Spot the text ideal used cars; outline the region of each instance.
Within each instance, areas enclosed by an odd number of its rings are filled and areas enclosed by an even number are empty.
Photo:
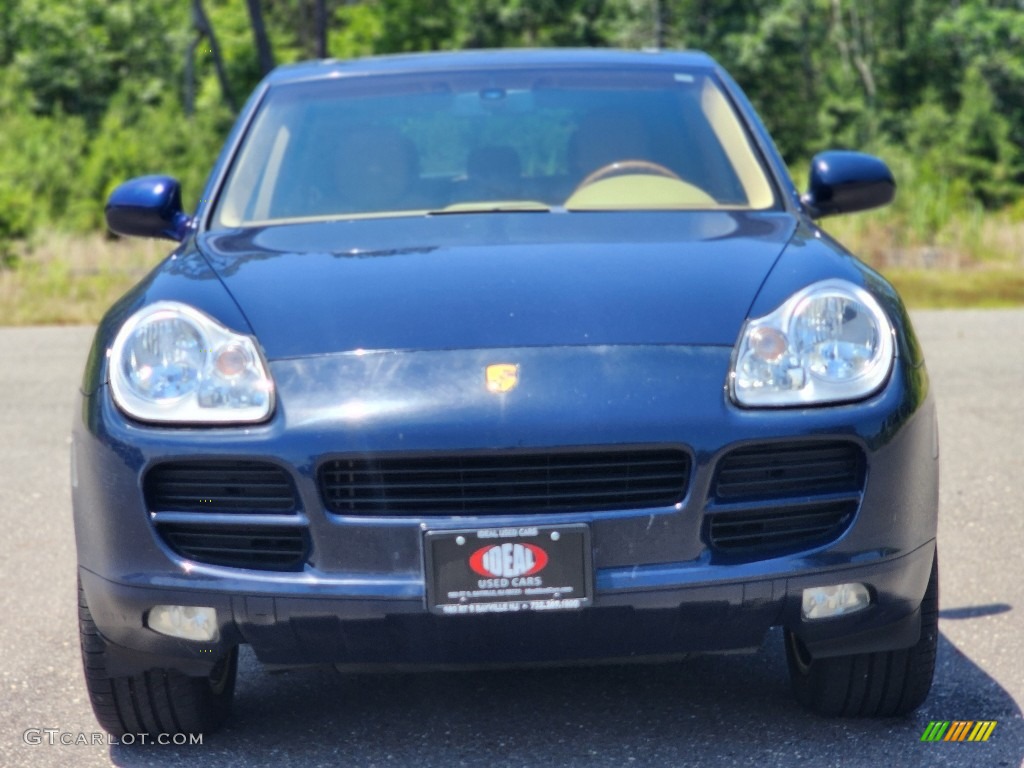
[[[159,175],[127,181],[108,199],[107,221],[116,233],[178,240],[175,251],[109,311],[98,328],[83,380],[73,443],[73,490],[85,675],[101,726],[113,733],[208,732],[222,723],[230,707],[241,643],[267,665],[528,664],[757,649],[771,627],[782,627],[795,696],[812,711],[832,715],[892,716],[919,707],[931,686],[937,637],[937,425],[922,351],[894,288],[816,226],[819,217],[883,205],[894,197],[894,180],[881,160],[849,151],[816,155],[801,197],[760,121],[733,80],[706,54],[562,50],[415,55],[282,66],[258,87],[237,121],[193,216],[183,212],[178,182]]]

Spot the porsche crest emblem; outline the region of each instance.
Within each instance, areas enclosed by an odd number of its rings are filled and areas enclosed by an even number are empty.
[[[485,371],[486,385],[488,391],[494,393],[505,393],[510,391],[517,386],[519,377],[519,366],[514,364],[498,363],[487,366]]]

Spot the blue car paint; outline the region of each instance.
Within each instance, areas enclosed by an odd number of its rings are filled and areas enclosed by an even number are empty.
[[[632,344],[691,344],[732,345],[753,297],[793,230],[792,218],[783,214],[696,214],[682,215],[552,214],[487,214],[330,223],[201,236],[199,244],[230,293],[240,302],[269,359],[366,349],[500,348],[522,346]]]
[[[120,590],[143,602],[170,593],[207,603],[247,595],[277,598],[274,610],[285,616],[299,600],[304,615],[316,614],[309,598],[331,599],[320,610],[341,622],[333,642],[322,648],[291,648],[292,661],[380,662],[378,658],[349,656],[342,642],[345,619],[386,621],[391,614],[421,614],[423,633],[438,620],[424,613],[421,540],[423,525],[433,529],[586,521],[592,525],[597,589],[594,610],[629,605],[636,611],[666,611],[669,604],[686,605],[685,620],[699,624],[721,608],[713,596],[726,582],[760,597],[751,605],[742,597],[732,610],[753,612],[736,637],[719,636],[720,649],[755,646],[769,626],[796,610],[800,594],[794,584],[836,579],[835,571],[860,569],[878,591],[876,611],[816,628],[846,638],[851,626],[884,627],[891,641],[901,637],[888,626],[895,606],[915,606],[927,580],[934,535],[934,464],[932,457],[934,418],[926,383],[913,367],[900,368],[887,389],[873,401],[836,408],[752,413],[729,406],[720,383],[729,361],[728,348],[653,347],[502,350],[530,370],[547,373],[503,406],[466,383],[465,372],[476,370],[491,353],[480,349],[386,354],[388,387],[370,386],[380,374],[375,356],[331,355],[273,363],[284,406],[269,424],[243,429],[205,429],[197,446],[196,430],[141,427],[119,417],[103,387],[85,404],[92,430],[77,429],[75,439],[80,487],[76,490],[80,556],[110,583],[101,591],[85,580],[87,595]],[[689,494],[680,507],[585,514],[419,520],[338,517],[321,511],[315,477],[317,463],[332,456],[437,450],[572,444],[579,437],[581,413],[592,413],[597,396],[609,405],[599,430],[586,429],[590,441],[687,445],[696,460]],[[827,548],[746,564],[718,563],[701,541],[700,528],[713,466],[725,451],[748,442],[810,435],[851,437],[870,451],[870,478],[858,521],[845,536]],[[138,478],[148,463],[174,456],[266,458],[290,469],[297,480],[306,521],[318,546],[312,565],[296,574],[251,573],[213,566],[183,565],[156,537],[138,491]],[[111,626],[110,641],[165,650],[168,639]],[[224,640],[247,636],[249,619],[229,606]],[[339,391],[337,408],[325,408],[325,383],[346,377],[354,382],[351,394]],[[284,664],[288,655],[279,636],[266,648],[253,636],[255,651],[269,661]],[[582,635],[576,652],[581,659],[611,650],[603,640],[591,649]],[[880,580],[876,571],[890,569],[902,558],[907,566],[891,584]],[[634,381],[631,370],[662,371],[662,380]],[[676,636],[675,651],[712,649]],[[615,655],[631,655],[634,639],[625,638]],[[425,383],[421,371],[450,372],[446,388],[443,373]],[[591,383],[593,396],[580,398],[579,381]],[[115,530],[106,517],[115,507],[119,523]],[[505,661],[502,648],[493,648],[493,661]],[[455,661],[440,647],[436,661]],[[534,660],[543,660],[544,647],[533,648]],[[359,399],[362,392],[374,392],[379,400]]]
[[[872,205],[887,204],[895,197],[896,184],[891,172],[882,160],[869,155],[850,151],[831,151],[821,153],[813,158],[809,175],[808,192],[804,200],[814,216],[818,217],[843,213],[848,209],[859,210],[863,207],[861,197],[866,194]],[[840,195],[835,194],[837,189],[842,190]]]
[[[844,251],[810,221],[765,129],[728,76],[718,70],[783,194],[779,213],[723,214],[666,213],[526,213],[287,226],[272,230],[206,232],[207,216],[232,156],[265,90],[286,82],[436,66],[469,68],[513,61],[558,66],[588,60],[636,65],[715,66],[703,55],[594,52],[399,56],[356,64],[317,63],[279,69],[254,93],[227,142],[181,248],[111,310],[97,331],[74,430],[75,520],[82,580],[96,623],[114,651],[111,663],[126,672],[160,663],[201,675],[213,664],[191,644],[158,635],[142,625],[151,604],[180,602],[218,606],[222,623],[219,650],[245,640],[270,664],[327,661],[353,663],[542,661],[755,647],[773,624],[797,629],[810,648],[824,654],[903,647],[916,641],[916,615],[934,552],[937,500],[937,442],[934,407],[920,349],[900,300],[884,280]],[[345,518],[323,511],[315,478],[319,462],[336,455],[597,444],[682,445],[694,459],[687,497],[676,507],[565,515],[515,516],[515,524],[584,521],[592,525],[597,592],[594,607],[579,614],[454,618],[427,615],[423,597],[422,530],[500,525],[502,518],[405,519]],[[238,331],[256,334],[270,361],[282,404],[267,423],[237,428],[152,427],[128,420],[113,406],[107,386],[106,353],[120,324],[136,309],[161,298],[185,301]],[[835,276],[863,285],[881,301],[895,326],[898,356],[888,385],[866,401],[825,408],[744,410],[731,403],[726,386],[732,348],[746,318],[767,313],[801,287]],[[729,450],[746,444],[832,437],[853,440],[868,454],[868,480],[856,521],[844,535],[827,546],[747,563],[718,561],[700,535],[715,463]],[[264,458],[285,468],[296,483],[314,546],[311,564],[299,573],[256,572],[185,562],[158,539],[140,493],[140,478],[148,466],[173,456]],[[799,620],[800,589],[839,580],[863,580],[876,590],[873,609],[808,627]],[[524,372],[521,388],[500,400],[467,384],[466,373],[498,360],[519,362]],[[467,275],[418,270],[423,293],[405,292],[403,304],[374,302],[373,284],[401,290],[397,266],[433,260]],[[576,281],[567,266],[589,264],[657,265],[659,270],[612,273],[633,286],[635,307],[616,302],[611,276],[595,269]],[[463,312],[486,318],[485,328],[438,317],[433,289],[460,292]],[[510,268],[515,256],[535,263],[529,286],[517,284]],[[428,326],[427,319],[468,334],[454,343]],[[520,644],[487,643],[514,626]],[[550,290],[547,302],[532,302],[529,288]],[[345,292],[351,284],[365,286],[354,303]],[[271,280],[274,296],[261,291],[256,278]],[[708,234],[727,220],[734,229]]]
[[[125,234],[146,236],[155,229],[160,237],[180,241],[186,236],[191,220],[182,210],[180,182],[170,177],[162,176],[146,176],[127,181],[113,191],[105,208],[106,217],[112,228]]]

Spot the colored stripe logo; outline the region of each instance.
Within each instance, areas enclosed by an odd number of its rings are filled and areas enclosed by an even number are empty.
[[[922,735],[920,740],[924,742],[950,741],[961,742],[965,741],[978,742],[988,741],[998,721],[931,721]]]

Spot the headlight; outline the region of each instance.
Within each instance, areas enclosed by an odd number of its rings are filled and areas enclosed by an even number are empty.
[[[187,423],[232,423],[261,421],[269,416],[273,407],[273,383],[253,339],[229,330],[196,309],[176,302],[157,302],[139,311],[126,322],[115,338],[110,359],[110,382],[115,403],[129,415],[143,421]]]
[[[730,377],[733,397],[741,406],[770,406],[810,405],[854,400],[870,396],[885,383],[892,367],[895,349],[892,326],[877,301],[864,289],[843,280],[831,280],[814,284],[798,292],[768,316],[748,321],[738,341]]]

